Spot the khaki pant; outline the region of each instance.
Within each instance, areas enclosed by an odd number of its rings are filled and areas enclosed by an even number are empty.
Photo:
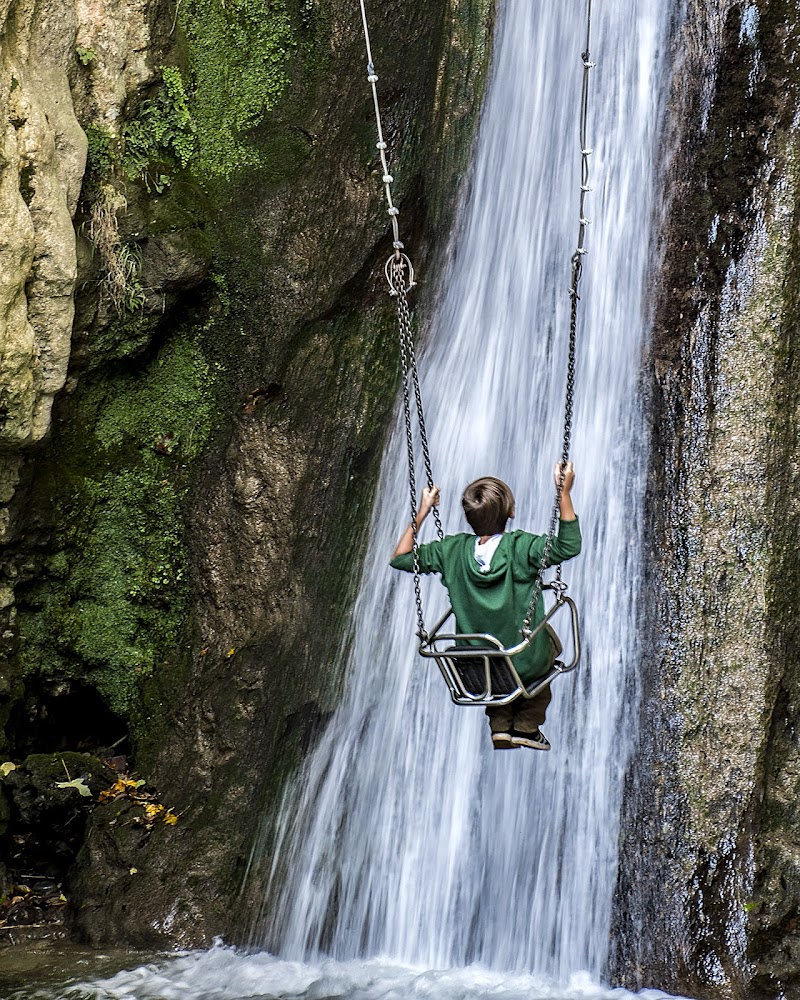
[[[487,706],[486,711],[492,733],[509,733],[513,731],[530,734],[540,728],[545,722],[547,709],[552,699],[550,684],[533,698],[518,697],[508,704],[501,706]],[[563,649],[562,644],[552,627],[546,623],[545,630],[552,645],[550,668]]]
[[[505,705],[499,706],[487,706],[486,711],[492,733],[508,733],[514,731],[531,734],[545,723],[546,712],[552,697],[549,685],[538,694],[530,699],[520,696]]]

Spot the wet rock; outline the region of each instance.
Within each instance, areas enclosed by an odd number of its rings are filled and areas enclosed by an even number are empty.
[[[182,906],[180,892],[165,860],[169,839],[189,836],[182,830],[161,825],[149,830],[141,824],[141,808],[125,798],[99,803],[91,815],[85,841],[65,887],[69,899],[75,901],[79,908],[74,920],[80,938],[90,944],[124,940],[137,947],[162,947],[168,944],[173,926],[168,914],[177,912]],[[142,920],[141,915],[155,912],[166,914],[161,922]],[[187,910],[186,919],[198,919],[201,915]]]
[[[97,795],[112,783],[113,777],[100,760],[86,753],[33,754],[5,776],[3,783],[9,807],[6,856],[15,869],[61,873],[72,863],[83,840],[87,816],[97,803]]]
[[[161,293],[172,293],[189,290],[198,286],[208,275],[211,264],[211,244],[203,231],[196,227],[185,230],[161,234],[148,239],[143,248],[141,271],[141,280],[145,289],[154,289]]]
[[[652,350],[653,416],[648,631],[640,746],[629,785],[618,898],[615,973],[635,986],[655,981],[669,990],[699,997],[775,998],[794,995],[800,986],[795,915],[800,904],[797,852],[798,597],[796,540],[800,517],[800,491],[797,470],[799,395],[795,350],[798,313],[797,231],[800,179],[793,136],[800,99],[795,61],[799,28],[792,3],[716,4],[689,4],[673,101],[673,177]]]

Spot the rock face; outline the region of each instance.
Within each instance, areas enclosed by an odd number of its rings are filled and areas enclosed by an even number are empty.
[[[27,400],[8,440],[5,546],[0,554],[1,745],[9,760],[40,752],[117,747],[181,818],[141,835],[124,805],[95,804],[76,858],[61,859],[76,933],[92,943],[199,944],[220,933],[241,937],[250,899],[238,895],[258,822],[337,695],[336,646],[356,580],[377,465],[398,379],[392,306],[382,286],[382,261],[390,251],[360,28],[352,4],[241,0],[77,2],[63,9],[19,4],[9,9],[0,46],[28,104],[44,110],[27,118],[38,180],[34,188],[24,162],[1,176],[10,209],[3,218],[22,265],[8,289],[8,313],[23,330],[49,333],[3,381]],[[388,0],[376,5],[374,46],[404,237],[423,280],[422,303],[436,284],[431,262],[447,238],[459,179],[468,162],[487,65],[493,11],[490,0],[450,0],[415,6]],[[61,278],[33,305],[31,275],[55,275],[57,253]],[[36,450],[19,449],[47,436]]]
[[[254,237],[264,256],[264,283],[247,312],[248,365],[241,377],[239,409],[224,447],[211,455],[193,496],[191,545],[196,583],[198,636],[166,748],[155,755],[153,769],[159,788],[174,790],[171,802],[184,816],[141,886],[140,908],[130,917],[113,902],[83,924],[90,937],[131,936],[148,912],[152,928],[174,940],[207,940],[221,930],[240,938],[247,930],[247,914],[258,907],[258,880],[247,883],[232,919],[229,901],[241,888],[259,812],[275,801],[283,776],[295,765],[337,692],[337,636],[356,581],[376,468],[397,377],[393,311],[381,285],[382,262],[389,251],[386,222],[376,188],[377,159],[364,150],[365,135],[372,146],[373,122],[363,74],[362,39],[353,24],[351,4],[332,4],[327,72],[337,85],[309,108],[301,129],[311,139],[303,169],[291,182],[266,191],[252,190],[233,212],[243,229],[251,218]],[[458,171],[463,168],[477,117],[473,95],[485,76],[490,7],[455,4],[409,8],[404,3],[380,6],[380,68],[386,130],[392,141],[407,243],[422,266],[446,238]],[[182,871],[178,887],[164,873]],[[413,80],[402,70],[415,65]]]
[[[651,600],[645,626],[650,637],[639,757],[631,776],[618,901],[617,974],[636,984],[652,983],[697,997],[775,998],[793,995],[800,983],[798,916],[800,876],[797,857],[798,750],[795,733],[798,712],[797,533],[800,496],[797,465],[800,388],[795,350],[798,314],[798,162],[793,136],[800,95],[794,59],[800,27],[793,4],[691,3],[677,44],[683,56],[676,79],[671,191],[668,197],[664,261],[657,297],[652,353],[654,450],[650,499]]]
[[[0,86],[0,105],[5,123],[2,148],[3,171],[0,186],[0,245],[4,257],[0,285],[0,335],[3,347],[0,374],[3,390],[1,439],[5,446],[26,444],[42,439],[49,429],[52,400],[66,380],[73,315],[77,262],[72,218],[75,213],[86,161],[87,141],[74,113],[68,77],[77,26],[76,12],[70,4],[31,1],[5,3],[0,13],[2,28],[2,82]]]
[[[60,3],[43,0],[11,0],[0,7],[2,79],[0,86],[0,110],[5,121],[0,189],[0,246],[4,257],[0,285],[0,337],[3,345],[0,441],[6,449],[41,441],[49,431],[53,397],[64,385],[69,364],[78,262],[74,221],[86,167],[87,137],[77,117],[116,131],[129,100],[154,79],[154,65],[160,51],[151,25],[157,20],[158,4],[86,2]],[[11,498],[0,493],[0,503]]]

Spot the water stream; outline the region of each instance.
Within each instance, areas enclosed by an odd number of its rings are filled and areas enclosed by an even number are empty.
[[[663,0],[616,0],[595,5],[590,126],[593,184],[579,343],[574,446],[577,480],[574,496],[584,535],[584,553],[564,571],[583,612],[585,655],[582,672],[559,682],[545,728],[553,752],[493,752],[482,711],[452,706],[440,676],[415,655],[412,579],[389,569],[388,559],[407,518],[404,459],[399,425],[385,455],[362,585],[353,617],[344,699],[298,781],[289,788],[269,840],[275,861],[263,915],[252,940],[264,953],[247,955],[222,949],[140,969],[74,995],[155,997],[376,996],[597,998],[629,995],[599,986],[607,957],[623,778],[632,744],[637,694],[637,596],[640,586],[640,531],[646,440],[637,382],[647,331],[645,285],[659,194],[654,169],[662,108],[669,76],[666,54],[671,5]],[[577,232],[578,164],[577,128],[584,8],[582,0],[504,0],[499,13],[493,71],[455,251],[421,359],[434,463],[448,531],[464,531],[458,501],[465,482],[487,473],[509,481],[517,496],[516,526],[544,532],[552,497],[551,468],[559,453],[568,321],[569,261]],[[437,580],[423,589],[430,621],[446,600]]]
[[[399,429],[385,455],[365,572],[355,611],[346,696],[298,785],[288,792],[278,824],[273,883],[263,944],[292,960],[383,955],[433,968],[459,967],[474,961],[496,970],[530,970],[562,981],[581,969],[599,977],[606,959],[617,851],[620,798],[635,717],[640,514],[646,441],[636,379],[646,334],[645,284],[650,254],[660,114],[668,75],[665,53],[671,6],[657,0],[619,0],[595,6],[593,50],[597,55],[590,112],[594,179],[579,349],[574,450],[578,482],[573,493],[584,531],[584,554],[564,572],[582,609],[586,643],[583,673],[559,682],[546,727],[553,752],[492,752],[481,710],[452,707],[439,675],[414,655],[412,581],[386,564],[407,517],[404,457]],[[567,342],[569,261],[577,230],[577,125],[584,4],[506,0],[499,21],[493,74],[456,250],[421,362],[436,476],[442,487],[447,530],[466,531],[458,503],[463,484],[482,474],[499,475],[517,492],[517,526],[544,532],[552,495],[551,467],[559,454]],[[445,604],[441,586],[434,580],[424,590],[430,617]]]

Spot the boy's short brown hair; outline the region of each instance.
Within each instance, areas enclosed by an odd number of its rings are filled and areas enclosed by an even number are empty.
[[[475,533],[480,536],[503,533],[507,521],[514,509],[514,496],[508,485],[495,477],[483,477],[471,483],[465,488],[462,498],[462,504],[467,521]]]

